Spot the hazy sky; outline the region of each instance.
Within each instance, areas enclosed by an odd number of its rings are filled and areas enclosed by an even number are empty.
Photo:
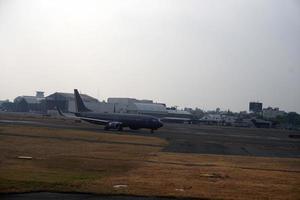
[[[76,88],[103,101],[110,97],[133,97],[141,99],[148,99],[182,107],[199,107],[206,110],[218,107],[235,111],[248,110],[248,102],[253,100],[263,102],[265,106],[275,106],[288,111],[300,111],[300,0],[144,0],[67,0],[0,0],[0,99],[13,99],[19,95],[34,95],[36,90],[42,90],[48,95],[56,91],[71,92]]]

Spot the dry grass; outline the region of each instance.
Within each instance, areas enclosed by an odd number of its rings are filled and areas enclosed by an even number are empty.
[[[176,196],[210,198],[227,199],[300,199],[300,159],[267,158],[257,157],[208,155],[169,153],[160,151],[168,143],[158,138],[139,136],[121,135],[73,130],[65,130],[24,126],[0,126],[0,192],[33,191],[45,190],[50,191],[69,191],[117,194],[126,194],[160,196]],[[19,155],[32,156],[32,160],[16,159]],[[114,189],[113,186],[119,184],[126,184],[129,188]]]

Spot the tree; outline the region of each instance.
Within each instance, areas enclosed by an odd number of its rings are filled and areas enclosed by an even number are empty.
[[[292,125],[295,126],[300,126],[300,115],[295,112],[291,112],[287,114],[286,119],[287,123]]]
[[[283,116],[277,116],[275,122],[279,122],[278,123],[287,127],[300,127],[300,115],[295,112],[291,112]]]

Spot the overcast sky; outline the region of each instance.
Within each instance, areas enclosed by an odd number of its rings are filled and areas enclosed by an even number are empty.
[[[144,0],[74,0],[70,1],[62,0],[0,0],[0,99],[13,99],[19,95],[34,95],[36,90],[42,90],[48,95],[56,91],[72,92],[75,87],[83,93],[105,100],[109,97],[130,97],[152,100],[182,107],[198,107],[208,110],[218,107],[235,111],[248,110],[248,101],[260,101],[264,103],[264,107],[269,106],[279,107],[287,111],[300,111],[300,0]]]

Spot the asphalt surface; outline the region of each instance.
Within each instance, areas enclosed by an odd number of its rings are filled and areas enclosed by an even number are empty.
[[[215,127],[211,127],[195,125],[171,125],[161,136],[170,141],[170,145],[163,150],[167,151],[189,153],[214,154],[225,155],[239,155],[254,156],[277,157],[300,157],[300,140],[298,139],[288,137],[291,134],[295,135],[300,133],[291,132],[283,130],[266,129],[246,128]]]
[[[108,132],[114,134],[126,134],[150,136],[166,139],[170,144],[162,150],[168,152],[193,153],[207,154],[230,155],[263,156],[268,157],[279,157],[300,158],[300,138],[289,137],[292,135],[300,135],[300,132],[283,130],[271,129],[244,128],[224,127],[182,124],[165,124],[164,127],[151,134],[149,130],[139,130],[135,131],[126,129],[122,132],[116,131],[104,131],[102,126],[89,125],[84,123],[70,124],[57,123],[34,121],[6,120],[0,120],[0,124],[16,124],[40,126],[56,128],[73,129],[86,130],[99,132]],[[69,139],[65,138],[57,138],[55,139],[76,140],[76,138]],[[35,137],[37,136],[32,136],[28,135],[28,137]],[[0,135],[6,134],[0,132]],[[22,134],[20,137],[24,137]]]
[[[148,197],[128,196],[108,196],[98,195],[79,193],[60,193],[40,192],[34,192],[32,193],[11,194],[0,195],[0,199],[7,200],[42,200],[40,199],[47,200],[98,200],[170,200],[175,198],[170,198],[152,197]],[[180,198],[176,198],[176,200],[180,200]],[[188,198],[183,199],[188,200]]]

